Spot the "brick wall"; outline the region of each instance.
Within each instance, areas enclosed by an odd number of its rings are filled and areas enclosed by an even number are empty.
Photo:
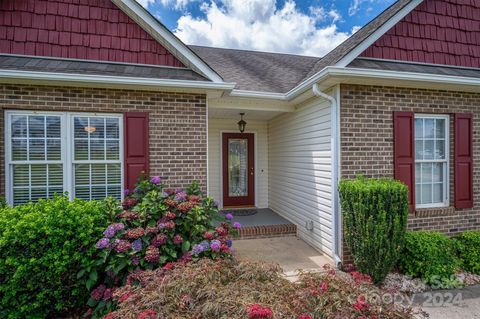
[[[206,151],[207,147],[206,136],[206,96],[199,94],[152,92],[128,90],[99,89],[20,85],[6,85],[0,84],[0,148],[0,154],[4,154],[4,110],[72,111],[77,112],[97,112],[120,113],[130,111],[149,112],[150,120],[149,126],[150,136],[150,166],[151,174],[163,176],[168,186],[175,187],[184,187],[193,180],[199,180],[206,191]],[[5,192],[5,166],[4,157],[0,155],[0,194]]]
[[[476,164],[480,159],[480,94],[470,93],[386,87],[352,85],[341,85],[341,177],[346,178],[353,178],[358,174],[371,177],[393,176],[393,111],[412,111],[418,113],[450,114],[450,177],[450,202],[453,207],[453,165],[454,161],[453,128],[453,113],[468,112],[473,113],[473,143],[474,151],[473,166],[474,208],[457,210],[452,207],[436,209],[422,209],[409,216],[408,226],[409,230],[436,230],[452,235],[470,229],[480,229],[480,166]]]

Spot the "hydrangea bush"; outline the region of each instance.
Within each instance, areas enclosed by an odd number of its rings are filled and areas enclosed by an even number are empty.
[[[96,244],[98,256],[79,276],[88,276],[87,287],[93,288],[88,305],[93,308],[93,316],[99,316],[117,305],[111,298],[115,287],[125,284],[128,275],[136,271],[157,268],[172,262],[181,261],[185,262],[203,257],[214,259],[231,255],[232,242],[229,238],[242,225],[232,221],[233,216],[220,213],[214,200],[203,195],[196,181],[185,190],[181,189],[166,189],[157,175],[149,179],[145,178],[141,179],[132,193],[126,189],[122,209],[116,210],[112,204],[112,221]]]

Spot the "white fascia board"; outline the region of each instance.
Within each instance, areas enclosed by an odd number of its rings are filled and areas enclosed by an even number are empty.
[[[262,99],[279,100],[284,101],[286,100],[286,96],[284,93],[266,92],[259,91],[239,90],[233,90],[229,95],[233,97],[254,98]]]
[[[0,70],[0,79],[21,80],[50,82],[77,83],[96,84],[100,87],[103,85],[118,85],[150,87],[160,87],[175,88],[229,90],[233,90],[235,83],[217,82],[191,81],[187,80],[162,79],[142,78],[132,77],[112,76],[85,74],[58,73],[44,72],[36,72],[12,70]]]
[[[163,39],[173,47],[180,56],[184,57],[181,60],[189,61],[192,66],[198,69],[198,71],[211,80],[215,82],[223,82],[223,79],[211,68],[179,39],[155,18],[144,8],[134,0],[110,0],[115,4],[134,20],[138,23],[137,18],[141,19],[145,24],[151,27],[156,34],[150,34],[158,41],[158,36]]]
[[[413,0],[400,10],[390,19],[377,29],[369,36],[346,55],[339,61],[334,65],[340,67],[344,67],[349,64],[356,58],[389,30],[393,27],[402,19],[420,4],[424,0]]]
[[[455,85],[480,86],[480,78],[465,77],[459,76],[443,75],[408,72],[403,72],[387,70],[380,70],[357,68],[328,67],[326,71],[326,75],[334,77],[353,78],[360,78],[383,79],[405,81],[411,81]]]

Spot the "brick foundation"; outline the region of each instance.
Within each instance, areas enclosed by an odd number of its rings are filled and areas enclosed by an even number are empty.
[[[243,227],[239,230],[237,239],[244,239],[265,238],[279,237],[292,236],[296,236],[296,226],[293,224],[282,224],[280,225],[254,226],[248,227]]]
[[[4,154],[4,110],[22,110],[119,113],[128,112],[149,112],[150,169],[152,175],[158,175],[163,177],[167,185],[171,187],[184,187],[194,180],[199,180],[202,186],[206,191],[206,154],[207,150],[206,131],[206,96],[200,94],[154,92],[127,90],[76,88],[24,85],[0,85],[0,150],[0,154]],[[4,157],[0,156],[0,194],[5,192],[5,166]]]
[[[341,137],[341,178],[353,178],[359,174],[369,177],[393,177],[393,111],[412,111],[416,113],[450,114],[450,201],[451,207],[432,209],[420,209],[409,216],[408,226],[409,230],[437,230],[452,236],[466,230],[480,229],[480,166],[475,164],[480,160],[480,141],[479,137],[480,127],[480,94],[472,93],[428,90],[386,87],[353,85],[341,85],[341,104],[340,117]],[[453,113],[466,112],[473,113],[473,172],[474,208],[456,210],[453,206],[453,165],[454,161],[453,128]],[[346,250],[343,255],[348,255]]]

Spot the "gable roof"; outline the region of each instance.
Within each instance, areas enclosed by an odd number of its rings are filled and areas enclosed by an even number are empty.
[[[314,75],[326,67],[335,65],[360,46],[368,39],[378,33],[378,37],[370,42],[373,42],[391,27],[385,24],[390,21],[398,14],[397,20],[399,20],[415,7],[423,1],[421,0],[398,0],[379,15],[338,46],[331,51],[320,60],[315,65],[307,75],[306,78]],[[353,59],[364,51],[362,49],[356,56],[352,57],[350,61],[346,62],[344,66],[353,60]],[[384,31],[381,29],[382,25],[386,30]],[[402,11],[404,11],[402,16]]]
[[[195,52],[215,70],[219,73],[226,82],[232,82],[236,83],[235,89],[240,90],[271,92],[286,93],[298,84],[321,58],[296,55],[263,52],[231,49],[227,49],[198,46],[188,46]]]
[[[136,22],[146,31],[159,42],[163,45],[184,64],[214,82],[223,82],[222,78],[206,63],[185,44],[177,37],[164,25],[147,10],[143,7],[135,0],[110,0],[127,14],[130,18]]]

